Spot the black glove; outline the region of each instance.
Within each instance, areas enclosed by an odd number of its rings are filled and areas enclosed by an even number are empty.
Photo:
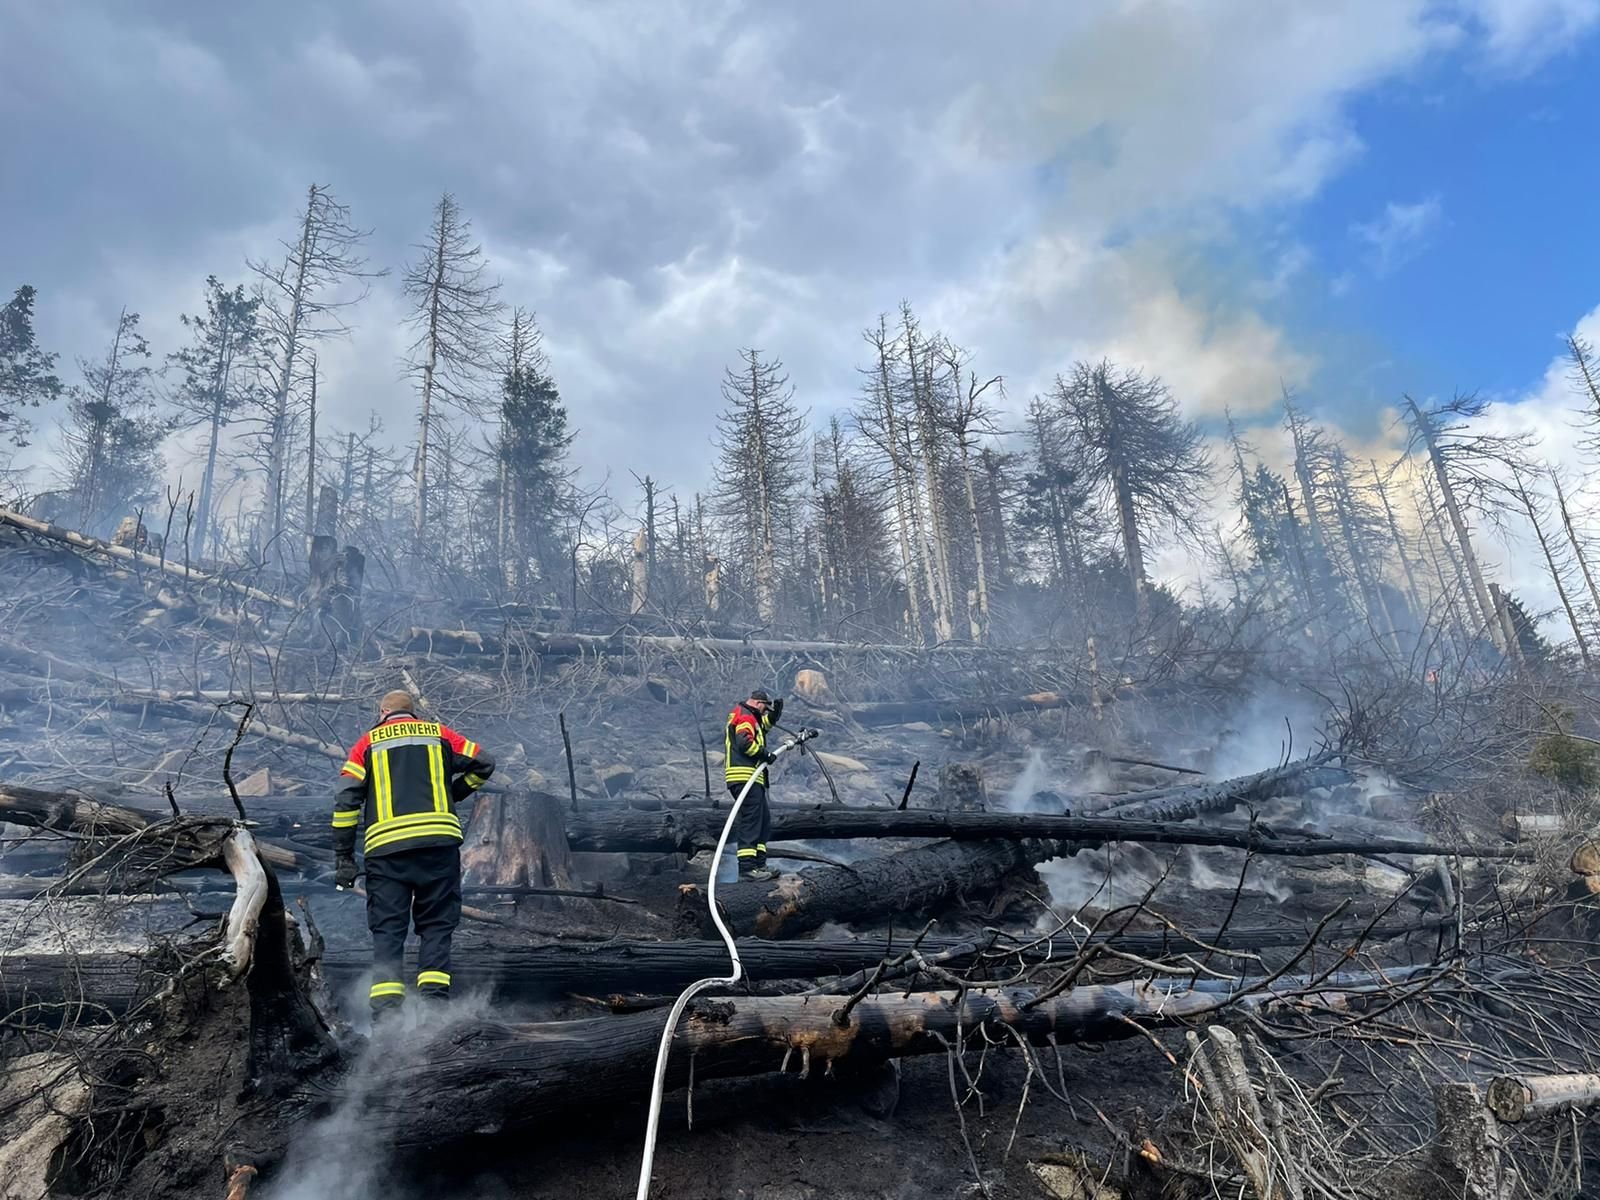
[[[783,710],[784,702],[783,697],[779,697],[772,700],[769,708],[771,723],[775,725],[780,722]]]
[[[777,760],[777,754],[770,752],[764,752],[760,760],[765,764],[771,764]]]
[[[336,855],[335,874],[336,886],[340,888],[354,888],[358,872],[356,860],[353,855],[345,854]]]

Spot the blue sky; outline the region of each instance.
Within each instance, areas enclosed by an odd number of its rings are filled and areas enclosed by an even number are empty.
[[[1377,89],[1352,101],[1349,114],[1365,145],[1357,164],[1329,182],[1295,217],[1295,233],[1323,268],[1297,293],[1296,318],[1306,337],[1355,342],[1373,367],[1371,382],[1377,393],[1475,391],[1512,398],[1536,382],[1579,317],[1600,305],[1600,155],[1592,151],[1600,91],[1596,38],[1592,33],[1526,75],[1510,78],[1473,71],[1470,58],[1456,53],[1417,77]],[[1324,403],[1336,403],[1337,380],[1325,379],[1313,390]]]

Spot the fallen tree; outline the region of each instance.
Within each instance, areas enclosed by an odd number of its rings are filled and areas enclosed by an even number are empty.
[[[11,527],[32,536],[42,538],[83,551],[145,567],[192,584],[219,587],[242,597],[259,601],[290,610],[299,608],[294,601],[223,576],[207,573],[163,558],[44,522],[6,508],[0,508],[0,525]]]
[[[41,677],[41,682],[56,677],[95,685],[103,690],[97,700],[119,710],[146,713],[205,723],[217,720],[220,706],[255,702],[232,696],[222,702],[204,703],[191,700],[183,693],[125,686],[115,675],[42,651],[0,640],[0,659],[27,666]],[[322,755],[336,761],[343,761],[346,751],[319,739],[278,727],[252,716],[246,734]]]
[[[1017,696],[874,702],[849,705],[845,710],[854,721],[862,726],[877,727],[923,722],[931,724],[973,721],[987,717],[1052,710],[1066,707],[1087,706],[1091,703],[1091,694],[1046,691]],[[1153,689],[1139,694],[1149,697],[1161,696],[1163,689]],[[1115,698],[1112,693],[1104,693],[1101,701]]]
[[[1528,857],[1529,851],[1511,846],[1473,846],[1400,839],[1353,838],[1281,833],[1263,824],[1241,829],[1188,825],[1167,820],[910,809],[827,807],[796,810],[773,809],[771,839],[801,840],[896,838],[941,838],[960,840],[1051,838],[1091,845],[1114,842],[1237,847],[1268,855],[1300,857],[1350,853],[1365,854],[1456,855],[1479,858]],[[714,846],[727,811],[680,809],[653,811],[591,808],[565,816],[568,841],[573,850],[608,852],[694,852]]]
[[[0,784],[0,820],[31,828],[76,834],[100,843],[108,842],[119,853],[115,862],[106,864],[95,878],[113,884],[107,873],[112,867],[123,868],[138,858],[144,863],[136,875],[126,875],[113,882],[132,887],[158,876],[222,862],[222,840],[235,830],[236,822],[216,817],[175,816],[106,804],[70,793],[41,790],[13,784]],[[289,848],[266,843],[253,846],[263,861],[276,868],[302,869],[309,864],[301,854]]]
[[[1051,838],[1091,845],[1112,841],[1228,846],[1285,856],[1349,853],[1396,854],[1454,854],[1484,858],[1519,856],[1515,849],[1374,838],[1331,838],[1280,833],[1262,825],[1243,830],[1176,825],[1188,815],[1213,812],[1349,780],[1343,769],[1319,765],[1320,758],[1222,781],[1156,789],[1119,798],[1111,812],[1085,816],[875,808],[773,806],[772,840],[940,837],[965,841],[998,838]],[[692,853],[714,846],[728,810],[695,802],[638,808],[603,801],[563,815],[569,848],[589,852]],[[330,842],[322,817],[327,801],[311,796],[257,797],[252,803],[261,833],[294,838],[317,847]],[[203,812],[216,809],[226,801],[214,796],[195,801]],[[534,791],[529,796],[561,805],[559,800]]]
[[[542,945],[458,940],[451,974],[458,990],[487,992],[500,1002],[539,1001],[570,994],[593,996],[671,991],[726,969],[726,953],[720,943],[705,940],[657,941],[618,938],[598,943],[559,942]],[[70,1022],[98,1014],[115,1015],[128,1010],[160,986],[167,959],[128,951],[73,954],[0,954],[0,1012],[14,1013],[27,1006]],[[917,949],[949,970],[974,971],[988,964],[1007,972],[1016,965],[1068,961],[1088,945],[1105,946],[1146,958],[1205,952],[1209,947],[1250,949],[1299,948],[1310,935],[1294,925],[1250,926],[1187,934],[1172,930],[1103,931],[1082,939],[1060,936],[1017,942],[995,930],[972,936],[929,935],[916,940]],[[853,991],[877,965],[910,949],[913,939],[903,934],[898,937],[777,941],[745,937],[738,944],[748,979],[754,981],[833,981],[832,985]],[[1433,933],[1447,922],[1443,918],[1409,924],[1333,927],[1322,930],[1321,943],[1341,950],[1357,940],[1368,947],[1407,936]],[[372,965],[367,952],[326,952],[319,962],[330,985],[345,986],[358,982]]]
[[[892,913],[917,913],[962,894],[976,895],[995,890],[1009,872],[1073,852],[1072,844],[1053,840],[1020,839],[1014,841],[942,842],[866,860],[851,866],[813,868],[799,875],[784,875],[772,882],[743,882],[719,887],[719,906],[724,921],[736,936],[790,937],[830,921],[861,921]],[[682,885],[679,890],[678,928],[683,935],[713,936],[704,891],[700,885]]]
[[[1549,1074],[1498,1077],[1490,1082],[1486,1094],[1486,1105],[1498,1120],[1508,1123],[1518,1123],[1534,1116],[1566,1110],[1586,1110],[1600,1103],[1600,1073],[1586,1072],[1555,1075]]]
[[[526,629],[510,631],[505,636],[477,630],[411,627],[402,646],[405,653],[457,657],[517,657],[566,658],[583,656],[622,655],[645,649],[669,654],[714,656],[751,654],[823,657],[840,655],[919,656],[932,652],[929,648],[909,645],[652,635],[618,631],[612,634],[559,633]],[[948,645],[938,650],[980,650],[972,646]]]
[[[1330,787],[1353,781],[1352,774],[1344,769],[1325,765],[1338,755],[1333,751],[1325,751],[1310,757],[1252,774],[1209,783],[1198,783],[1116,798],[1098,810],[1098,815],[1114,815],[1122,818],[1158,821],[1181,821],[1208,814],[1222,813],[1244,804],[1261,802],[1322,787]]]
[[[1050,1045],[1121,1040],[1145,1028],[1194,1020],[1230,1007],[1262,1008],[1274,1002],[1324,1004],[1333,996],[1390,988],[1424,970],[1408,967],[1383,973],[1198,984],[1191,987],[1144,983],[1084,986],[1045,1000],[1036,989],[967,990],[865,998],[805,997],[722,998],[696,1001],[678,1028],[667,1076],[668,1088],[708,1078],[771,1073],[796,1065],[804,1074],[846,1061],[876,1062],[911,1055],[941,1053],[968,1039],[987,1045]],[[385,1057],[353,1098],[360,1105],[363,1131],[383,1145],[429,1151],[492,1126],[502,1132],[526,1128],[583,1109],[644,1097],[666,1014],[659,1011],[533,1026],[478,1024],[454,1029],[409,1055]],[[314,1127],[300,1135],[312,1141],[324,1135]],[[448,1095],[448,1105],[424,1101]]]

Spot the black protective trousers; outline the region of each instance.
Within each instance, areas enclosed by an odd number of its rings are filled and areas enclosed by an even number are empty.
[[[744,872],[767,865],[767,840],[770,834],[771,821],[767,786],[762,781],[752,785],[736,818],[733,831],[737,844],[737,858],[740,871]],[[736,801],[745,784],[728,783],[728,791]]]
[[[374,942],[374,963],[370,998],[374,1017],[400,1007],[404,998],[403,962],[406,938],[413,926],[419,938],[417,989],[427,999],[448,1000],[450,992],[450,954],[452,937],[461,917],[461,874],[459,845],[418,848],[365,858],[368,923]]]

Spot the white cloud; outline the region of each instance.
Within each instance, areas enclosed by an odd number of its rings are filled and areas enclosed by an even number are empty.
[[[1371,221],[1352,226],[1351,234],[1368,248],[1370,268],[1380,277],[1390,273],[1422,252],[1443,222],[1443,207],[1440,197],[1434,195],[1413,203],[1389,202],[1381,213]]]
[[[1530,489],[1548,499],[1551,489],[1544,472],[1553,469],[1560,474],[1581,533],[1593,528],[1592,517],[1600,508],[1600,495],[1593,480],[1585,481],[1594,466],[1577,430],[1583,400],[1573,380],[1572,363],[1564,351],[1556,351],[1540,381],[1524,393],[1495,403],[1473,426],[1484,433],[1530,436],[1536,443],[1531,456],[1535,474],[1526,481]],[[1511,517],[1502,536],[1478,529],[1475,539],[1499,580],[1518,594],[1531,612],[1550,614],[1543,630],[1556,641],[1570,641],[1571,633],[1538,543],[1525,518]],[[1557,516],[1541,521],[1564,570],[1571,560]],[[1579,320],[1572,333],[1593,343],[1600,342],[1600,309],[1599,305]],[[1589,607],[1586,598],[1573,591],[1570,597],[1583,608]]]
[[[1461,0],[1467,15],[1484,31],[1484,55],[1495,68],[1514,73],[1529,71],[1556,55],[1570,49],[1578,39],[1600,25],[1600,0]]]

